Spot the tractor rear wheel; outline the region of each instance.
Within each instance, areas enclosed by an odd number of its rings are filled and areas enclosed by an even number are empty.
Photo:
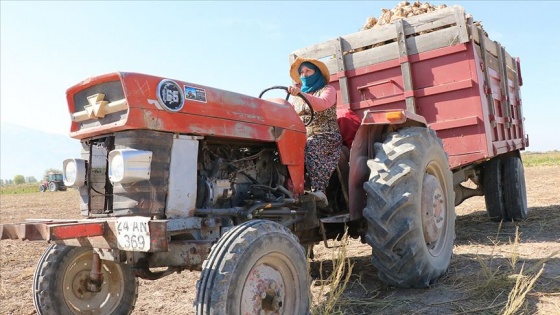
[[[295,236],[286,228],[272,221],[260,220],[252,220],[235,227],[222,236],[218,242],[214,245],[208,258],[204,263],[200,278],[197,284],[197,293],[195,305],[195,314],[202,315],[285,314],[283,315],[304,314],[309,313],[309,290],[308,273],[305,252]]]
[[[391,133],[383,143],[375,143],[375,158],[367,162],[371,172],[369,181],[364,183],[364,188],[367,194],[367,204],[363,214],[368,224],[365,241],[373,247],[372,263],[377,268],[380,279],[393,286],[421,288],[431,285],[446,272],[450,264],[455,234],[454,194],[452,176],[442,144],[433,130],[419,127],[410,127]]]
[[[483,167],[482,180],[482,186],[485,198],[486,210],[492,221],[500,222],[506,218],[504,199],[502,175],[502,161],[499,157],[495,157],[485,163]]]
[[[503,180],[504,178],[503,186],[505,210],[508,220],[521,221],[526,219],[527,215],[527,198],[523,164],[520,156],[512,155],[505,158],[503,162]]]
[[[34,274],[33,295],[35,307],[39,315],[55,314],[66,315],[89,314],[130,314],[134,308],[138,292],[138,282],[132,270],[127,265],[104,261],[102,266],[103,280],[100,293],[87,290],[86,285],[91,270],[93,259],[93,252],[92,248],[74,247],[53,244],[47,249],[41,258]]]

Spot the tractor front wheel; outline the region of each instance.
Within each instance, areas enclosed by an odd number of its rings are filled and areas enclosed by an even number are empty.
[[[88,289],[87,285],[93,261],[93,252],[92,248],[74,247],[53,244],[47,249],[40,260],[34,275],[33,294],[35,307],[39,315],[55,314],[66,315],[91,314],[130,314],[134,308],[138,292],[138,282],[132,270],[126,265],[103,261],[102,269],[103,281],[99,292],[93,292]]]
[[[304,250],[294,235],[286,228],[272,221],[260,220],[252,220],[235,227],[222,236],[220,240],[214,245],[208,258],[204,263],[200,279],[197,283],[197,293],[195,305],[195,314],[202,315],[283,314],[288,315],[309,313],[309,288],[306,258]]]
[[[58,190],[58,184],[55,182],[50,182],[48,185],[48,187],[49,191],[53,192]]]
[[[368,224],[365,241],[373,247],[372,263],[377,268],[380,279],[393,286],[421,288],[431,285],[446,272],[450,264],[455,234],[454,194],[452,177],[447,158],[441,143],[433,130],[419,127],[412,127],[402,129],[389,135],[384,143],[375,143],[375,158],[367,162],[371,172],[369,181],[365,182],[364,187],[367,194],[367,204],[363,214]]]

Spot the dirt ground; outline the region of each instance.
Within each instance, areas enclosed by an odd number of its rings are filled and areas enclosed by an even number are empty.
[[[371,266],[369,258],[372,249],[352,239],[347,249],[350,262],[353,266],[353,272],[338,305],[342,310],[338,314],[501,314],[515,285],[516,277],[523,265],[525,275],[534,275],[544,265],[544,271],[537,280],[533,289],[526,296],[526,301],[518,314],[560,314],[560,166],[526,167],[529,214],[528,220],[518,224],[504,223],[499,230],[499,224],[489,220],[486,214],[483,197],[473,197],[457,207],[456,234],[454,253],[448,274],[439,282],[428,289],[399,289],[388,287],[379,280],[375,268]],[[0,242],[0,314],[35,314],[31,290],[34,270],[37,262],[48,244],[41,242],[27,242],[7,240]],[[199,272],[185,272],[154,281],[140,280],[139,296],[134,314],[193,314],[194,285],[199,276]],[[79,218],[77,192],[71,190],[64,192],[0,196],[0,213],[2,223],[20,222],[27,218]],[[313,272],[318,273],[320,262],[324,263],[323,271],[327,274],[331,264],[332,251],[319,244],[315,249],[315,258],[311,265]],[[326,295],[321,293],[319,282],[315,281],[312,287],[315,305],[324,303]],[[520,237],[518,246],[513,242],[517,225]]]

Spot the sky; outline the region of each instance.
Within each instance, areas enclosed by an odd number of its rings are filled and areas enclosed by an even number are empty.
[[[290,84],[288,56],[291,52],[304,47],[358,31],[369,16],[379,17],[382,8],[394,8],[399,1],[229,1],[225,2],[165,1],[67,1],[61,2],[39,1],[2,1],[0,5],[0,73],[0,123],[8,123],[57,134],[68,135],[70,122],[65,96],[66,89],[89,77],[117,71],[140,72],[223,89],[254,96],[270,86]],[[523,79],[522,96],[526,129],[530,142],[529,151],[560,150],[560,141],[553,131],[560,118],[560,41],[555,27],[560,6],[559,1],[429,1],[433,4],[460,5],[478,21],[482,22],[491,39],[500,42],[512,56],[520,57]]]

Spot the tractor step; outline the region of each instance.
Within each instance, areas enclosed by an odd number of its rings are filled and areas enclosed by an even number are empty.
[[[322,218],[320,219],[321,223],[325,224],[334,223],[346,223],[350,221],[350,215],[348,214],[342,214],[344,215],[339,215],[335,216]]]
[[[350,215],[348,214],[342,214],[344,215],[340,215],[329,217],[321,218],[320,221],[320,230],[322,234],[324,245],[327,248],[333,248],[333,246],[329,246],[328,243],[327,239],[326,234],[325,224],[345,224],[350,221]]]

